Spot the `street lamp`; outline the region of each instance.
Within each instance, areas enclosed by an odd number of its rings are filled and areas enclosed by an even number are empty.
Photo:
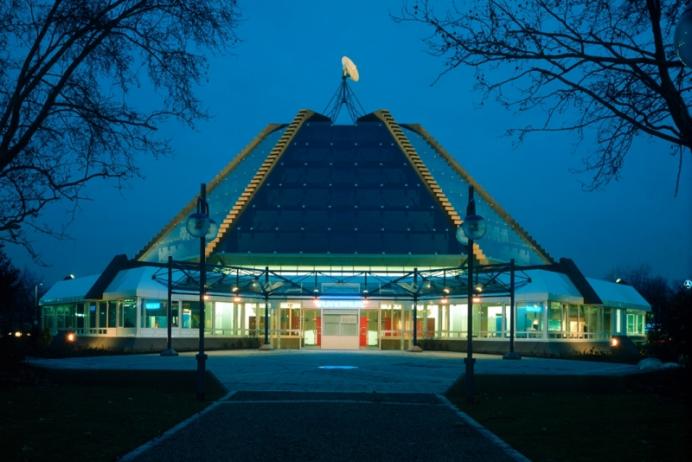
[[[473,186],[469,186],[469,194],[468,198],[466,216],[461,226],[457,231],[456,236],[458,241],[463,244],[465,240],[467,247],[467,263],[468,267],[467,302],[467,356],[465,360],[465,375],[464,379],[466,386],[467,400],[472,403],[474,394],[474,364],[472,340],[473,324],[472,312],[473,296],[473,247],[474,241],[481,239],[485,234],[486,230],[486,225],[482,216],[476,214]]]
[[[200,189],[200,195],[197,202],[196,212],[190,215],[188,218],[186,226],[188,233],[200,240],[199,275],[199,351],[196,356],[197,360],[197,370],[195,392],[198,400],[204,400],[205,396],[204,386],[206,357],[204,346],[205,320],[205,300],[206,270],[206,258],[205,254],[206,240],[215,238],[219,226],[209,216],[209,207],[206,198],[206,184],[202,183]]]

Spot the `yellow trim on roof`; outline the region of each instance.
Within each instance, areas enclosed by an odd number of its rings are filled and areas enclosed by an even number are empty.
[[[527,231],[522,228],[516,220],[509,215],[481,186],[424,128],[418,124],[401,124],[406,128],[410,129],[423,137],[443,158],[448,164],[472,186],[495,212],[510,225],[510,227],[548,263],[556,263],[548,253]]]
[[[221,181],[228,174],[243,160],[269,135],[275,131],[286,125],[283,124],[269,124],[253,139],[208,183],[207,188],[208,193],[212,191]],[[147,253],[153,249],[160,239],[173,229],[180,221],[187,218],[196,207],[198,198],[196,195],[174,218],[158,232],[135,257],[136,260],[141,260]]]
[[[295,118],[287,127],[284,132],[262,164],[219,226],[219,231],[214,239],[207,243],[205,250],[206,258],[210,256],[219,243],[231,228],[236,220],[243,212],[267,178],[274,167],[306,120],[307,120],[315,113],[306,109],[299,111]]]
[[[401,128],[396,122],[391,114],[386,109],[375,111],[374,115],[383,122],[412,166],[426,187],[442,208],[456,227],[462,226],[463,220],[437,182],[410,142]],[[478,243],[474,242],[473,252],[480,263],[484,264],[488,264],[488,258],[482,250]]]

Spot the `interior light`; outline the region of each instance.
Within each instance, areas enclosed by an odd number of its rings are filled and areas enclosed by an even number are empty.
[[[620,284],[623,282],[622,278],[618,278],[620,277],[616,278],[615,283]]]
[[[481,284],[477,284],[475,287],[476,292],[480,292],[479,293],[483,291],[483,286]]]
[[[444,286],[443,291],[445,294],[449,294],[450,293],[450,289],[446,287],[445,288]]]
[[[74,343],[76,340],[76,334],[73,332],[68,332],[65,338],[68,343]]]
[[[232,287],[231,291],[234,292],[238,292],[238,290],[239,290],[237,286],[233,286],[235,287]]]
[[[611,348],[612,347],[618,347],[620,342],[618,338],[616,337],[612,337],[610,341]]]

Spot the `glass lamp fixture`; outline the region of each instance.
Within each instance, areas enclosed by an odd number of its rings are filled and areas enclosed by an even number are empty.
[[[189,216],[186,225],[187,230],[190,235],[196,238],[199,238],[203,236],[208,240],[213,239],[216,235],[218,231],[218,226],[215,221],[205,214],[200,212],[195,212]]]
[[[688,67],[692,67],[692,3],[688,2],[685,10],[681,16],[675,31],[674,42],[675,48],[681,61]]]
[[[466,217],[461,227],[466,238],[472,239],[473,241],[481,239],[485,235],[486,231],[486,224],[484,218],[479,215],[475,214],[471,214]],[[459,234],[457,231],[457,235]]]
[[[208,241],[209,241],[215,238],[218,232],[219,228],[218,224],[213,219],[209,218],[208,218],[209,222],[208,228],[204,238]]]
[[[205,214],[197,212],[190,215],[187,221],[186,227],[189,234],[195,238],[199,238],[206,235],[210,225],[210,218]]]
[[[466,235],[463,229],[462,225],[457,228],[455,236],[456,236],[456,240],[462,245],[466,245],[468,240]]]

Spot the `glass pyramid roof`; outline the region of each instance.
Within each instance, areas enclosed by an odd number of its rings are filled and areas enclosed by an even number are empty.
[[[413,125],[399,126],[385,110],[362,117],[355,125],[335,125],[326,117],[302,110],[289,126],[269,128],[210,183],[208,198],[212,218],[222,225],[220,234],[207,248],[207,257],[220,256],[293,255],[297,265],[305,255],[379,255],[385,258],[393,255],[417,257],[438,255],[459,256],[466,248],[455,240],[455,230],[465,212],[469,183],[479,192],[476,198],[477,212],[487,219],[488,232],[479,244],[484,256],[491,262],[506,262],[513,257],[519,265],[551,263],[551,257],[507,214],[490,197],[421,127]],[[145,261],[164,262],[170,254],[177,260],[195,260],[199,255],[198,241],[187,234],[185,223],[195,204],[196,198],[151,242],[138,258]]]

